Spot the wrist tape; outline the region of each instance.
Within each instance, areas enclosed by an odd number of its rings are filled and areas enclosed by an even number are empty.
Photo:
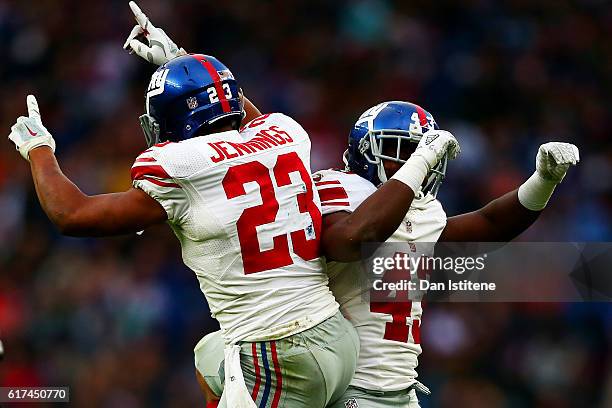
[[[430,166],[428,160],[424,157],[418,154],[413,154],[391,178],[392,179],[399,181],[411,188],[415,195],[415,197],[430,170]]]
[[[556,182],[543,179],[536,171],[532,176],[519,187],[518,192],[518,198],[520,203],[526,208],[533,211],[540,211],[545,208],[554,191],[557,184]]]

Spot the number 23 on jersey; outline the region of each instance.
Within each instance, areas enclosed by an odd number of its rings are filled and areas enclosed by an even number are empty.
[[[291,236],[292,252],[306,261],[315,259],[320,256],[319,251],[322,220],[321,213],[315,202],[311,177],[296,152],[279,155],[273,170],[268,168],[258,161],[254,161],[230,167],[222,182],[227,199],[230,200],[247,194],[244,187],[246,183],[253,182],[258,183],[262,204],[244,209],[237,222],[237,231],[240,244],[245,274],[250,274],[283,267],[293,264],[288,237]],[[280,207],[277,198],[273,178],[279,188],[291,184],[290,173],[298,173],[305,186],[305,191],[296,195],[296,199],[300,213],[308,213],[312,221],[312,226],[294,231],[284,231],[280,234],[273,237],[273,248],[261,251],[256,227],[275,222]],[[307,238],[314,235],[313,239]]]

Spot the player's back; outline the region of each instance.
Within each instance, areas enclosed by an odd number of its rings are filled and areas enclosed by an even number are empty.
[[[169,222],[181,243],[184,263],[195,272],[215,318],[219,320],[227,342],[256,341],[280,338],[305,330],[333,315],[339,309],[327,286],[327,280],[319,254],[321,215],[318,195],[313,187],[310,175],[310,142],[307,134],[296,122],[282,114],[270,114],[253,120],[239,131],[228,131],[189,139],[181,142],[158,145],[140,155],[131,172],[136,185],[158,200],[168,212]]]

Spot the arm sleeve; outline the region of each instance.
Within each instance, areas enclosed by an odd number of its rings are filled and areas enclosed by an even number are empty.
[[[376,187],[370,182],[355,174],[347,172],[335,170],[323,170],[314,174],[313,177],[321,202],[322,210],[322,214],[326,215],[341,211],[348,212],[352,212],[368,197],[376,191]]]
[[[188,199],[182,185],[169,174],[161,163],[161,154],[157,149],[153,148],[147,150],[137,157],[131,169],[132,186],[142,190],[158,202],[165,210],[171,223],[180,225],[185,218],[188,212]]]

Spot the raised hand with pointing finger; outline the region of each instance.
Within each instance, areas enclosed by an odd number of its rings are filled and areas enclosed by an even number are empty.
[[[155,27],[134,1],[130,1],[129,5],[138,24],[133,28],[124,45],[124,49],[128,50],[135,53],[139,56],[156,65],[162,65],[168,61],[178,56],[185,55],[186,51],[178,47],[170,37],[160,28]],[[137,37],[142,35],[146,38],[148,45],[138,40]]]
[[[42,123],[41,119],[40,112],[36,98],[32,95],[27,95],[27,100],[28,117],[22,116],[18,118],[15,124],[11,128],[11,132],[8,138],[15,144],[17,149],[26,160],[29,160],[29,152],[33,149],[42,146],[48,146],[55,152],[55,142],[52,136]]]

